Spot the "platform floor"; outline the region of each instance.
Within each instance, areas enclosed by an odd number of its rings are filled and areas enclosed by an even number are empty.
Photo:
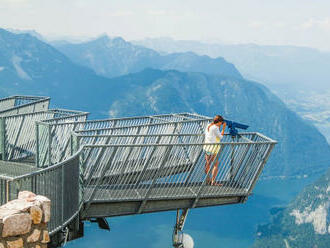
[[[92,200],[96,202],[105,202],[128,201],[144,200],[146,197],[151,200],[154,199],[161,200],[159,199],[192,198],[199,196],[202,197],[210,197],[217,196],[215,197],[236,196],[242,196],[247,195],[247,190],[243,188],[236,187],[227,182],[222,182],[223,186],[218,186],[204,185],[204,186],[200,183],[190,185],[162,184],[155,185],[155,187],[150,191],[148,185],[143,186],[137,189],[133,189],[126,185],[127,186],[106,187],[104,188],[98,187]],[[91,188],[85,190],[85,201],[88,201],[93,189]]]

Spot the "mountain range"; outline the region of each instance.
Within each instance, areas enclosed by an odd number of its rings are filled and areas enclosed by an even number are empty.
[[[56,48],[76,63],[92,69],[100,75],[108,77],[113,77],[131,73],[138,72],[146,68],[151,68],[165,70],[169,70],[173,69],[188,72],[201,72],[238,78],[242,78],[240,74],[233,64],[230,64],[221,57],[213,58],[204,55],[202,56],[191,52],[179,53],[174,53],[166,55],[162,55],[154,50],[139,46],[126,41],[120,37],[112,38],[112,39],[107,36],[102,36],[97,39],[77,44],[72,44],[65,42],[60,42],[53,43]]]
[[[2,97],[4,96],[21,94],[38,95],[47,95],[52,97],[56,106],[62,108],[69,107],[80,110],[98,110],[93,107],[94,102],[98,103],[99,99],[94,98],[94,94],[90,94],[91,87],[96,91],[100,90],[108,84],[108,79],[99,76],[92,70],[75,64],[68,58],[50,45],[37,39],[29,34],[15,34],[0,28],[0,93]],[[85,96],[89,94],[89,101],[87,104]],[[95,115],[102,115],[98,111]]]
[[[268,86],[276,89],[285,87],[294,89],[292,91],[301,90],[321,90],[330,85],[330,52],[320,51],[316,49],[306,47],[288,46],[270,46],[251,44],[227,44],[205,43],[197,41],[181,40],[174,40],[170,38],[156,38],[137,41],[132,41],[132,43],[150,48],[164,53],[182,52],[191,51],[201,55],[207,55],[211,57],[223,57],[228,61],[235,65],[245,78],[258,81]]]

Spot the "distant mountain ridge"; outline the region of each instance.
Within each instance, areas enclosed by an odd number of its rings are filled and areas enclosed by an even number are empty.
[[[286,46],[268,46],[252,44],[239,44],[235,45],[225,44],[205,43],[197,41],[181,40],[174,40],[170,38],[155,38],[136,41],[132,41],[133,44],[144,46],[158,51],[170,53],[191,51],[201,55],[207,55],[214,58],[220,56],[224,58],[235,65],[245,78],[263,83],[268,86],[273,86],[280,85],[293,88],[297,90],[304,88],[317,90],[323,89],[330,84],[330,52],[323,52],[316,49],[306,47]]]
[[[17,94],[48,95],[53,98],[53,103],[62,108],[69,107],[82,110],[88,110],[97,112],[98,110],[92,107],[93,103],[100,100],[93,97],[92,93],[89,98],[89,103],[86,102],[85,96],[90,93],[91,88],[95,88],[94,91],[99,89],[108,84],[108,80],[97,75],[90,69],[76,65],[68,58],[53,47],[28,34],[14,34],[3,29],[0,29],[0,97]]]
[[[131,73],[138,72],[144,69],[149,68],[168,70],[173,69],[186,72],[201,72],[238,78],[242,78],[240,74],[233,64],[229,63],[220,57],[216,58],[211,58],[207,56],[200,56],[191,52],[179,53],[175,53],[167,55],[163,55],[151,49],[131,44],[120,37],[112,38],[103,36],[97,39],[79,44],[53,44],[56,48],[66,55],[76,63],[92,69],[100,75],[108,77],[113,77]]]
[[[293,201],[284,209],[273,209],[273,219],[270,224],[258,226],[258,237],[253,247],[254,248],[263,248],[267,247],[276,248],[288,247],[295,248],[325,248],[329,247],[330,241],[330,169],[327,173],[314,183],[305,188],[304,191],[299,194],[297,198]]]

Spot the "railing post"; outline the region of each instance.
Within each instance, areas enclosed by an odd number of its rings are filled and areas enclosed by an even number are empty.
[[[73,155],[73,146],[72,141],[73,143],[73,138],[72,136],[75,130],[76,130],[77,124],[78,123],[74,123],[73,125],[73,129],[71,131],[70,137],[68,139],[65,143],[63,149],[62,153],[60,155],[59,161],[55,161],[58,162],[64,161],[63,160],[66,154],[68,148],[69,150],[70,148],[70,154]]]
[[[9,202],[10,198],[10,181],[8,180],[6,180],[6,203]]]
[[[235,145],[233,144],[235,140],[235,136],[232,136],[231,139],[232,139],[231,150],[230,165],[230,169],[229,176],[230,180],[233,180],[233,173],[234,167],[233,169],[234,161],[235,156],[234,155]]]
[[[62,176],[61,182],[62,186],[61,184],[61,199],[62,197],[61,202],[61,222],[63,225],[64,221],[64,195],[65,183],[64,181],[65,177],[64,164],[62,164],[61,167],[61,178]]]
[[[13,158],[16,147],[21,134],[22,129],[24,125],[25,117],[26,116],[23,116],[20,124],[19,129],[14,142],[12,149],[10,149],[10,153],[9,151],[8,156],[9,160],[12,160]]]
[[[71,139],[70,144],[71,142],[71,147],[70,151],[71,149],[70,154],[72,155],[79,150],[80,142],[80,137],[73,131],[72,131],[70,139]]]
[[[52,125],[48,124],[48,166],[52,165],[51,164],[51,147],[52,143],[51,134],[51,126]]]
[[[39,153],[39,124],[37,121],[35,126],[36,138],[36,154],[35,161],[36,167],[39,167],[39,158],[40,154]]]
[[[1,117],[0,118],[0,148],[1,158],[2,160],[6,160],[6,147],[5,149],[6,143],[6,131],[5,118]]]

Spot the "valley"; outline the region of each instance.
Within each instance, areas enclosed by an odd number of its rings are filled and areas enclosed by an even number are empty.
[[[283,90],[283,87],[276,86],[278,87],[274,87],[274,93],[278,95],[286,104],[291,110],[299,114],[304,119],[315,125],[319,130],[327,139],[328,143],[330,143],[330,90],[319,91],[291,90]]]

